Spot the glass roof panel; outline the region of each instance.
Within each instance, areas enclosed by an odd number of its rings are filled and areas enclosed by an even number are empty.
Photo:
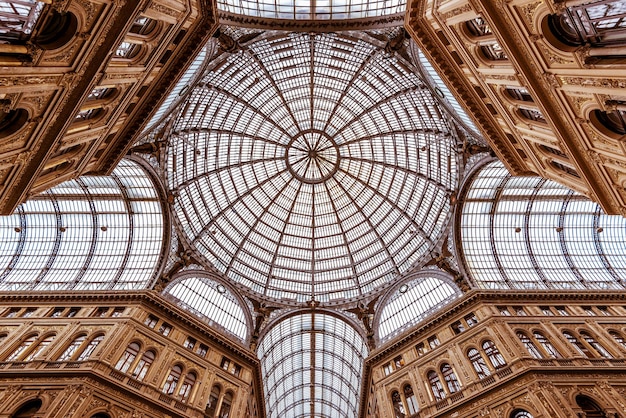
[[[461,291],[448,280],[436,275],[425,275],[408,281],[400,286],[385,303],[378,321],[378,337],[381,342],[387,341],[420,321],[453,300],[462,295]]]
[[[225,286],[219,282],[208,277],[198,276],[193,276],[193,273],[188,273],[183,277],[174,281],[163,291],[163,295],[174,302],[179,306],[191,312],[206,321],[210,326],[228,334],[236,337],[243,342],[247,342],[249,325],[246,320],[246,315],[239,299]]]
[[[466,268],[476,285],[483,288],[540,289],[624,289],[626,277],[626,248],[623,244],[626,240],[626,219],[618,215],[613,216],[604,214],[598,205],[585,197],[557,183],[537,177],[512,177],[500,162],[494,162],[483,167],[473,180],[466,196],[461,219],[461,241]]]
[[[65,182],[21,204],[13,215],[0,217],[0,290],[58,290],[145,289],[154,277],[162,249],[164,220],[159,197],[148,175],[137,163],[123,159],[110,176],[84,176],[76,180]]]
[[[398,32],[390,30],[370,34],[346,32],[327,34],[269,32],[241,42],[241,51],[221,54],[212,61],[183,102],[169,115],[169,139],[167,181],[175,197],[174,209],[191,244],[227,277],[267,297],[287,301],[305,302],[313,299],[322,302],[358,297],[390,281],[413,266],[433,247],[449,217],[449,194],[458,184],[456,140],[445,110],[424,83],[416,67],[404,57],[384,52],[385,43]],[[223,28],[229,35],[236,36],[238,32]]]
[[[302,20],[333,20],[367,18],[402,13],[406,12],[406,0],[378,0],[374,1],[358,0],[259,0],[252,1],[241,0],[217,0],[218,8],[222,11],[235,14],[275,19]]]
[[[327,314],[310,312],[289,317],[274,325],[259,343],[258,354],[261,361],[266,401],[267,416],[271,418],[311,417],[328,418],[357,417],[363,360],[367,355],[367,348],[361,335],[348,323],[336,317]]]

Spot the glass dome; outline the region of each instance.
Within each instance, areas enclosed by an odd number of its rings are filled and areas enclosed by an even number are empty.
[[[175,196],[174,207],[180,226],[192,246],[227,278],[267,298],[285,302],[330,302],[357,298],[392,281],[415,265],[433,249],[449,217],[449,195],[458,186],[456,143],[449,118],[411,63],[401,56],[384,51],[386,43],[398,33],[389,31],[376,33],[354,32],[323,34],[267,32],[248,41],[240,40],[238,53],[223,53],[214,59],[185,100],[161,126],[168,126],[169,143],[167,169],[169,186]]]

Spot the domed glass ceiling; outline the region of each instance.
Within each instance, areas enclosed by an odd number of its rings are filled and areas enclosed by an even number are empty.
[[[390,282],[408,270],[433,248],[449,215],[449,193],[457,187],[456,141],[444,111],[411,64],[399,55],[385,53],[385,46],[397,32],[323,34],[266,32],[247,42],[240,41],[240,51],[217,56],[183,103],[171,115],[169,128],[168,179],[178,220],[192,246],[229,279],[265,297],[285,302],[330,301],[355,298]]]

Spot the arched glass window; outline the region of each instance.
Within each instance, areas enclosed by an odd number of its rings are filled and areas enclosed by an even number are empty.
[[[501,61],[508,60],[508,57],[504,51],[499,43],[493,43],[488,45],[483,45],[479,47],[481,52],[482,52],[483,56],[489,60],[496,61]]]
[[[491,374],[491,372],[488,367],[479,351],[474,348],[470,348],[467,353],[468,358],[472,364],[473,367],[476,372],[479,379],[483,379]]]
[[[617,343],[623,346],[621,347],[626,349],[626,340],[621,333],[620,333],[616,331],[610,331],[609,333]],[[0,340],[1,342],[1,337]]]
[[[623,289],[626,282],[626,247],[620,243],[626,242],[626,219],[618,215],[613,216],[605,215],[597,204],[585,197],[555,182],[537,177],[512,177],[500,162],[493,162],[484,166],[474,178],[465,196],[460,225],[462,252],[465,266],[473,282],[480,288],[497,289]]]
[[[232,392],[226,392],[222,401],[221,407],[218,415],[217,418],[229,418],[231,408],[233,401],[233,396]]]
[[[380,315],[378,331],[380,341],[386,341],[401,332],[416,324],[430,314],[441,308],[463,294],[456,286],[440,277],[421,277],[407,282],[398,288],[386,302]]]
[[[137,380],[143,380],[154,360],[156,356],[155,351],[151,350],[146,351],[138,362],[132,374]]]
[[[500,353],[495,344],[490,340],[486,340],[482,345],[483,350],[487,356],[491,363],[494,368],[497,369],[506,366],[506,362],[504,358]]]
[[[162,292],[165,297],[175,302],[179,306],[189,311],[204,320],[211,326],[230,335],[234,335],[240,340],[245,342],[249,334],[246,314],[240,300],[225,286],[218,281],[204,276],[192,276],[186,275],[180,279],[175,280]]]
[[[626,135],[626,111],[620,110],[608,111],[604,111],[597,109],[592,112],[592,121],[600,124],[611,132],[615,134],[622,135]]]
[[[196,381],[196,374],[193,372],[189,372],[185,377],[181,386],[178,394],[182,402],[186,402],[188,401]]]
[[[539,359],[543,358],[543,356],[529,337],[525,334],[521,332],[517,332],[517,334],[516,334],[518,338],[532,357]]]
[[[182,368],[178,365],[174,365],[171,370],[167,378],[163,387],[163,392],[169,395],[173,395],[174,394],[182,373]]]
[[[27,402],[18,409],[10,418],[30,418],[34,416],[41,408],[43,403],[41,399],[35,399]]]
[[[210,396],[205,409],[205,413],[209,418],[213,418],[215,416],[217,405],[219,398],[221,390],[217,385],[214,385],[211,390]]]
[[[151,33],[156,27],[157,22],[154,20],[144,16],[139,16],[134,22],[129,32],[134,34],[143,35],[147,35]]]
[[[364,359],[368,351],[363,337],[354,326],[340,317],[320,312],[308,311],[289,316],[279,321],[270,328],[259,343],[257,354],[260,360],[268,418],[279,418],[293,416],[317,416],[319,411],[328,411],[322,416],[341,417],[357,417],[358,405]]]
[[[126,373],[136,358],[140,349],[140,345],[136,342],[132,342],[127,348],[122,356],[119,360],[115,367],[117,369],[124,373]]]
[[[104,339],[104,335],[103,334],[99,334],[90,340],[88,344],[85,348],[80,354],[77,358],[77,361],[84,361],[88,359],[97,347],[103,340]]]
[[[75,180],[65,182],[39,195],[34,196],[19,206],[12,215],[0,217],[0,291],[79,290],[108,290],[145,289],[154,277],[163,246],[163,229],[164,221],[161,201],[148,173],[135,162],[123,159],[110,176],[83,176]]]
[[[141,49],[141,45],[124,41],[119,45],[114,54],[114,57],[117,58],[131,59],[138,55],[138,54]]]
[[[572,333],[565,331],[564,330],[563,334],[565,337],[576,350],[577,352],[583,356],[588,358],[593,357],[587,347],[578,340]]]
[[[460,390],[461,388],[460,384],[452,368],[448,363],[441,364],[440,370],[443,376],[445,382],[448,388],[449,393],[454,393]]]
[[[83,334],[75,338],[66,349],[58,358],[57,361],[66,361],[71,360],[74,355],[86,339],[87,335]]]
[[[555,35],[563,42],[569,45],[578,46],[587,44],[594,47],[623,45],[626,41],[626,8],[622,0],[593,0],[584,4],[568,7],[563,14],[551,16],[549,23]]]
[[[406,416],[406,412],[399,392],[398,391],[394,391],[393,393],[392,391],[392,403],[394,415],[395,418],[403,418]]]
[[[533,99],[528,90],[522,87],[506,87],[505,90],[506,94],[512,99],[520,101],[533,102]]]
[[[417,413],[419,409],[417,399],[415,395],[411,386],[412,385],[406,384],[403,389],[404,393],[404,395],[407,405],[409,414],[412,415]]]
[[[427,373],[427,377],[433,394],[435,400],[438,401],[446,397],[446,393],[442,384],[441,383],[439,376],[433,369]]]
[[[511,413],[510,418],[533,418],[532,414],[524,410],[518,409],[516,409]]]
[[[55,334],[51,334],[46,336],[43,340],[39,341],[35,347],[24,359],[24,361],[31,361],[38,358],[45,350],[49,347],[56,335]]]
[[[598,342],[597,342],[595,338],[588,333],[584,331],[580,331],[580,336],[592,347],[593,347],[600,356],[606,358],[613,358],[613,356]]]
[[[535,331],[533,335],[535,339],[543,348],[547,352],[550,357],[555,358],[562,358],[561,354],[558,351],[544,335],[540,333]]]
[[[519,112],[525,119],[537,122],[546,123],[546,119],[540,111],[536,109],[521,108],[520,107]]]
[[[20,345],[7,357],[6,361],[16,361],[21,355],[23,353],[37,340],[37,334],[35,334],[28,337],[20,343]]]
[[[586,396],[582,395],[577,395],[575,399],[577,404],[582,410],[584,413],[586,418],[605,418],[606,416],[605,412],[602,409],[594,400]]]
[[[474,36],[479,37],[493,34],[485,20],[480,16],[466,22],[466,26],[469,32]]]

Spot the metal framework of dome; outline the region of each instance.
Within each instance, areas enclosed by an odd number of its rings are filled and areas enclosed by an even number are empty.
[[[168,126],[167,182],[175,197],[174,208],[180,226],[192,247],[231,281],[265,298],[286,302],[334,302],[358,298],[388,284],[420,262],[434,247],[449,218],[449,195],[458,185],[456,140],[452,119],[406,55],[390,51],[389,43],[400,34],[399,30],[318,34],[276,32],[254,33],[225,30],[240,49],[219,54],[210,64],[183,101],[160,126]]]

